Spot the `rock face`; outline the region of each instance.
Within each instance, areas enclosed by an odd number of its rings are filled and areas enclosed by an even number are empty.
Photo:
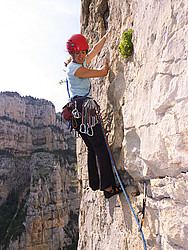
[[[71,246],[76,246],[78,235],[78,213],[80,201],[77,189],[77,179],[75,146],[75,140],[66,130],[66,125],[61,126],[60,115],[56,115],[53,104],[45,100],[36,99],[31,97],[21,97],[18,93],[5,92],[0,94],[0,206],[0,225],[1,229],[0,237],[1,249],[65,249]]]
[[[143,191],[143,181],[147,182],[146,216],[144,221],[143,230],[148,249],[188,249],[187,187],[188,169],[188,91],[187,68],[187,13],[188,3],[184,0],[180,1],[170,0],[164,1],[148,0],[144,1],[138,0],[134,1],[116,0],[96,0],[92,1],[82,0],[81,15],[81,33],[86,36],[91,47],[105,34],[107,30],[112,30],[111,35],[100,54],[89,67],[94,68],[102,66],[104,57],[108,58],[109,70],[108,76],[100,79],[92,79],[92,89],[93,95],[100,105],[102,110],[102,114],[111,148],[119,171],[123,180],[128,186],[126,190],[137,216],[142,209]],[[92,192],[88,187],[86,152],[82,141],[78,138],[77,149],[79,178],[81,182],[82,197],[80,210],[79,229],[79,242],[78,249],[131,249],[138,250],[143,249],[141,237],[138,227],[126,200],[123,194],[106,201],[103,196],[102,192]],[[122,34],[131,28],[133,32],[134,54],[127,59],[122,59],[118,49]],[[140,195],[136,196],[131,195],[135,189],[139,188]]]

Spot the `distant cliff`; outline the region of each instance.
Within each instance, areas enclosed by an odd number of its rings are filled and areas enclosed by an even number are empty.
[[[78,238],[78,212],[80,203],[77,188],[77,177],[75,147],[75,140],[66,129],[67,125],[61,123],[61,119],[60,114],[55,114],[55,108],[51,102],[31,97],[21,97],[18,93],[12,92],[4,92],[0,94],[0,241],[1,249],[65,249],[70,246],[76,246]]]
[[[99,56],[94,59],[90,67],[94,68],[102,66],[104,58],[108,58],[109,70],[108,76],[100,79],[92,79],[92,89],[93,95],[100,105],[105,126],[116,164],[123,180],[128,185],[126,189],[136,214],[139,218],[143,200],[143,182],[145,181],[147,185],[146,211],[143,230],[148,250],[157,250],[188,249],[187,187],[188,171],[188,93],[187,64],[187,13],[188,5],[186,0],[179,1],[173,0],[162,1],[154,0],[137,1],[117,0],[81,0],[81,33],[86,36],[91,48],[108,30],[112,30],[111,34]],[[79,137],[78,142],[78,168],[82,194],[80,213],[79,240],[78,249],[89,249],[122,250],[126,249],[137,250],[143,249],[141,237],[138,227],[126,200],[123,194],[106,201],[102,192],[92,192],[88,187],[88,183],[85,146]],[[118,48],[123,33],[130,29],[134,30],[132,40],[134,47],[133,55],[127,59],[122,59]]]

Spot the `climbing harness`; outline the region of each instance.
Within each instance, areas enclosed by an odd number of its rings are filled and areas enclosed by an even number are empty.
[[[70,94],[69,90],[68,79],[66,79],[67,89],[68,94],[69,98],[70,101],[63,108],[63,110],[62,115],[65,120],[69,121],[69,128],[71,125],[71,131],[77,129],[78,124],[77,119],[82,118],[82,122],[80,125],[79,132],[82,133],[86,134],[89,136],[93,136],[94,134],[93,127],[100,122],[97,116],[95,103],[92,98],[87,98],[90,92],[91,88],[91,84],[88,92],[86,95],[79,97],[70,98]],[[78,107],[78,103],[81,99],[82,101],[82,108],[81,112],[79,112]]]
[[[144,235],[142,230],[142,226],[141,226],[137,217],[130,202],[125,190],[124,186],[123,185],[117,170],[114,159],[113,158],[112,154],[108,141],[105,131],[104,126],[100,112],[100,108],[96,101],[95,101],[97,109],[99,119],[103,134],[108,151],[112,164],[116,174],[118,180],[125,196],[134,216],[138,225],[139,229],[141,233],[143,243],[144,247],[145,250],[147,250],[146,244],[145,242]]]

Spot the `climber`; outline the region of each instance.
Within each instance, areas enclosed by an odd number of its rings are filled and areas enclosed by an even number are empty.
[[[108,32],[98,43],[94,45],[93,49],[88,53],[89,47],[85,37],[80,34],[74,34],[67,42],[67,49],[70,55],[69,59],[65,64],[67,67],[67,81],[70,91],[70,101],[67,105],[72,108],[71,127],[75,129],[80,134],[86,145],[88,153],[88,165],[89,185],[94,191],[99,189],[104,192],[105,198],[109,198],[122,192],[122,188],[116,185],[111,163],[107,148],[97,114],[96,109],[96,105],[91,96],[91,84],[89,78],[102,77],[106,76],[108,72],[107,60],[105,59],[103,67],[100,69],[89,69],[85,67],[101,50],[109,34]]]

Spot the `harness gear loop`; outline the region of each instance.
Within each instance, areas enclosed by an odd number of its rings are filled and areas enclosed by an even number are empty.
[[[147,249],[142,228],[135,213],[131,204],[127,195],[124,187],[121,180],[116,167],[115,162],[113,158],[112,154],[108,141],[104,127],[102,119],[100,112],[100,106],[96,103],[98,102],[94,101],[95,102],[97,107],[98,115],[102,130],[105,141],[108,151],[112,164],[116,174],[118,180],[125,196],[134,216],[138,225],[142,238],[143,243],[144,247],[145,250],[147,250]]]

